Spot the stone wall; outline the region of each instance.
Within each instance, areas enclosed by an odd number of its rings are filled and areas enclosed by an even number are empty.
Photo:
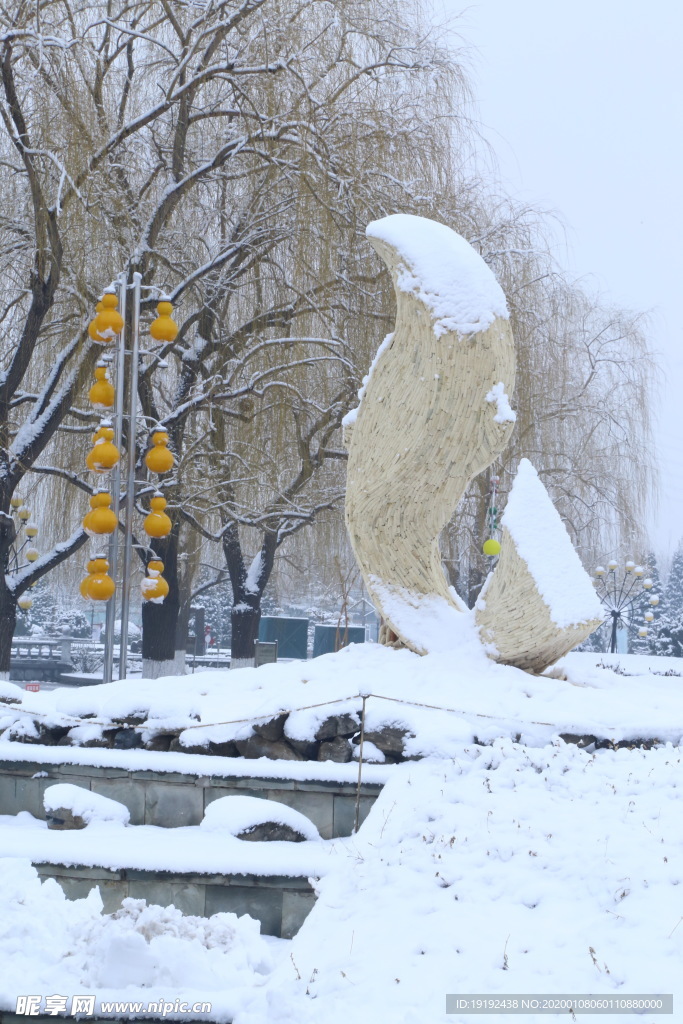
[[[46,788],[57,782],[69,782],[123,803],[130,811],[132,825],[149,824],[168,828],[200,824],[209,803],[220,797],[239,794],[275,800],[288,805],[307,816],[316,825],[323,839],[350,835],[354,825],[356,784],[318,781],[301,781],[233,776],[200,776],[189,773],[166,773],[66,764],[59,765],[43,764],[37,759],[33,761],[0,761],[0,814],[15,814],[26,809],[36,818],[44,819],[43,795]],[[376,784],[362,784],[360,792],[359,823],[364,820],[382,787]]]

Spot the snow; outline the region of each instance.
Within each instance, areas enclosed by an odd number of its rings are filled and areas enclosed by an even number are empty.
[[[680,821],[683,808],[680,752],[669,746],[655,751],[623,750],[592,755],[560,741],[539,751],[500,739],[489,750],[458,746],[447,760],[403,766],[385,788],[355,840],[355,859],[344,860],[318,884],[318,901],[291,944],[291,950],[234,1024],[379,1024],[466,1024],[472,1016],[445,1013],[445,993],[596,993],[613,995],[680,992],[680,966],[683,949],[680,843]],[[545,1016],[530,1013],[514,1018],[527,1022],[568,1019],[567,1013]],[[626,1013],[609,1019],[631,1020]]]
[[[603,620],[603,608],[574,548],[566,528],[540,480],[537,472],[528,459],[521,459],[501,521],[502,526],[507,529],[521,558],[525,561],[554,622],[561,628],[596,619]]]
[[[304,836],[306,840],[315,841],[320,839],[319,832],[308,817],[288,806],[276,801],[242,795],[220,797],[207,807],[200,828],[205,831],[221,831],[234,836],[260,824],[273,822],[288,826]]]
[[[497,411],[494,416],[494,421],[499,423],[512,422],[516,422],[516,414],[511,408],[508,397],[505,391],[505,386],[503,382],[499,382],[486,394],[486,401],[489,403],[495,403]]]
[[[123,825],[127,825],[130,819],[130,812],[126,806],[116,801],[72,784],[64,783],[58,783],[46,789],[43,799],[43,803],[46,811],[56,811],[60,809],[67,809],[84,820],[88,824],[95,822],[116,822]]]
[[[367,373],[363,378],[361,387],[358,391],[357,396],[360,404],[363,400],[370,378],[382,355],[390,348],[394,338],[393,332],[386,335],[379,347],[372,361]],[[347,428],[353,425],[357,419],[358,411],[360,406],[350,410],[342,419],[342,427]]]
[[[465,335],[484,330],[498,317],[507,318],[508,314],[504,293],[487,264],[465,239],[444,224],[412,215],[395,214],[368,224],[366,234],[369,239],[377,239],[393,247],[399,254],[397,288],[421,300],[430,312],[436,337],[452,331]]]
[[[253,594],[257,594],[259,590],[259,583],[262,572],[263,562],[262,553],[258,552],[252,560],[244,583],[244,588],[247,593]]]
[[[163,871],[178,874],[207,875],[220,874],[279,875],[289,877],[322,877],[339,856],[344,856],[345,840],[322,841],[309,822],[308,829],[313,838],[300,842],[274,841],[244,841],[230,834],[229,828],[194,826],[179,826],[172,829],[148,825],[125,826],[122,822],[94,821],[83,830],[49,830],[47,824],[24,811],[16,815],[0,815],[0,843],[3,856],[24,857],[35,863],[60,864],[68,867],[82,865],[113,870]]]
[[[4,857],[0,874],[0,944],[3,966],[0,976],[0,1007],[14,1011],[18,994],[34,993],[70,995],[96,993],[98,1000],[141,1000],[146,1008],[148,1001],[175,1001],[177,995],[191,1003],[210,1001],[213,1005],[211,1019],[228,1023],[256,986],[262,985],[273,965],[272,946],[259,935],[259,923],[250,918],[222,912],[209,919],[185,916],[173,907],[146,906],[144,901],[128,899],[115,915],[103,915],[101,898],[96,888],[85,899],[68,901],[55,881],[40,882],[35,870],[24,860]],[[188,1013],[167,1012],[168,1019],[188,1019]]]
[[[53,720],[72,712],[98,713],[107,707],[142,714],[140,727],[168,716],[210,726],[186,734],[249,731],[241,719],[298,706],[285,725],[290,736],[310,737],[328,714],[358,713],[365,692],[367,730],[393,723],[410,731],[407,753],[430,755],[416,763],[362,766],[362,779],[387,782],[358,834],[346,839],[245,843],[230,834],[239,816],[235,797],[218,799],[201,826],[166,829],[98,820],[75,832],[52,831],[26,812],[0,818],[0,957],[0,1008],[12,1010],[18,993],[95,993],[102,999],[211,1001],[210,1019],[227,1024],[380,1024],[464,1024],[470,1017],[445,1013],[445,993],[676,993],[683,953],[683,881],[680,853],[683,661],[673,658],[572,653],[559,663],[554,676],[534,676],[489,661],[463,626],[457,658],[451,650],[419,657],[408,651],[361,644],[312,661],[162,680],[125,681],[79,691],[20,694],[33,713]],[[319,899],[296,937],[276,947],[260,938],[254,921],[223,914],[205,921],[129,900],[117,915],[103,915],[96,890],[86,900],[66,901],[55,882],[40,883],[29,861],[177,872],[275,874],[313,878]],[[200,755],[40,746],[1,742],[0,757],[49,763],[98,764],[204,773],[356,779],[358,764],[253,761]],[[650,749],[583,749],[563,742],[558,733],[587,733],[612,739],[657,737],[661,745]],[[16,705],[6,706],[5,718],[17,718]],[[524,1022],[548,1020],[528,1013]]]
[[[422,656],[373,644],[354,645],[306,662],[296,661],[235,670],[215,670],[191,676],[125,680],[77,689],[63,688],[37,693],[23,692],[21,705],[0,706],[0,758],[55,763],[91,764],[140,770],[280,778],[354,781],[354,765],[216,757],[211,755],[208,744],[251,736],[253,723],[267,721],[289,711],[284,736],[311,740],[322,722],[334,714],[359,714],[365,694],[367,731],[400,722],[412,735],[406,750],[411,755],[448,756],[454,742],[521,736],[525,743],[543,746],[559,733],[590,734],[616,741],[647,737],[678,743],[683,735],[683,689],[679,676],[655,675],[661,671],[683,672],[680,660],[635,658],[634,676],[615,673],[608,655],[570,654],[555,667],[564,678],[531,675],[513,667],[497,664],[487,657],[477,637],[472,612],[453,613],[452,647]],[[205,746],[207,754],[42,746],[11,741],[11,733],[21,729],[30,738],[39,738],[34,724],[112,727],[112,718],[137,720],[143,738],[170,726],[180,731],[180,742],[193,748]],[[385,782],[395,766],[371,765],[364,769],[368,781]],[[621,665],[631,664],[621,655]]]

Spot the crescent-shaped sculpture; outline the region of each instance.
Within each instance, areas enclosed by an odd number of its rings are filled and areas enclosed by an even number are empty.
[[[344,421],[348,458],[346,521],[350,539],[369,593],[386,625],[380,638],[423,654],[456,649],[465,605],[447,582],[441,564],[438,538],[472,479],[492,464],[507,444],[516,419],[509,403],[515,376],[514,344],[504,296],[489,267],[464,239],[443,224],[408,215],[394,215],[368,225],[367,236],[391,272],[397,303],[395,332],[382,343],[359,395],[361,404]],[[488,653],[494,658],[539,672],[597,626],[588,614],[568,632],[534,589],[533,576],[525,575],[513,540],[506,535],[501,561],[480,610]],[[517,616],[498,651],[496,625],[515,602],[504,572],[509,563],[514,579],[524,581],[522,600],[537,596],[531,637]]]

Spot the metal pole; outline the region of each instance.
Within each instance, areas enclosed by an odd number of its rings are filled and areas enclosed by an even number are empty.
[[[124,327],[121,333],[116,357],[115,410],[115,442],[121,452],[122,445],[125,380],[126,318],[127,276],[125,272],[118,276],[118,286],[119,310],[124,321]],[[114,637],[116,614],[116,592],[107,604],[105,631],[105,652],[103,672],[103,681],[108,684],[113,678]],[[120,503],[120,490],[121,468],[119,461],[112,472],[112,508],[118,518]],[[110,538],[108,556],[113,578],[117,581],[118,563],[118,527]],[[121,673],[119,665],[119,677]]]
[[[121,632],[119,678],[125,678],[127,673],[128,614],[129,608],[130,572],[132,549],[132,527],[135,499],[135,483],[138,381],[141,274],[137,271],[133,275],[133,294],[130,387],[129,398],[128,453],[126,493],[126,517],[124,539],[121,593]]]

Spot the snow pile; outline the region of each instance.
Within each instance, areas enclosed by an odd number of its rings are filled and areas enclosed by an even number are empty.
[[[0,713],[0,727],[19,728],[37,738],[36,721],[43,727],[79,725],[79,715],[92,715],[90,725],[100,724],[114,707],[121,718],[134,718],[143,736],[170,721],[180,730],[179,743],[211,755],[211,744],[246,738],[253,732],[251,722],[263,722],[288,712],[284,738],[313,739],[320,725],[332,715],[360,714],[363,694],[371,694],[366,701],[366,732],[398,724],[412,734],[405,746],[406,755],[449,757],[455,743],[517,736],[530,745],[543,745],[559,734],[590,734],[613,741],[651,738],[678,743],[683,735],[682,660],[572,653],[555,666],[558,677],[536,676],[489,660],[475,636],[470,614],[453,612],[454,628],[450,649],[421,657],[406,650],[395,650],[375,644],[352,645],[339,652],[307,661],[150,680],[125,680],[75,690],[64,688],[23,695],[22,705],[8,705]],[[36,759],[42,763],[74,763],[169,772],[353,780],[354,765],[209,756],[167,752],[50,747],[8,741],[7,731],[0,743],[0,758],[17,760]],[[391,773],[391,766],[370,766],[368,780],[384,781]]]
[[[446,993],[592,993],[596,994],[671,993],[680,988],[680,965],[683,954],[683,878],[680,854],[680,825],[683,801],[680,752],[674,749],[602,751],[594,756],[561,742],[539,751],[504,740],[485,750],[461,747],[452,760],[399,767],[355,838],[355,854],[320,882],[318,901],[291,945],[291,951],[234,1024],[377,1024],[380,1020],[400,1024],[470,1024],[470,1015],[445,1014]],[[525,1022],[568,1018],[564,1015],[524,1015]]]
[[[436,654],[458,648],[461,653],[466,650],[475,659],[478,653],[485,654],[471,615],[452,587],[453,605],[437,594],[424,595],[386,582],[371,574],[368,580],[378,597],[387,616],[400,632],[403,637],[422,653]]]
[[[259,934],[259,922],[224,912],[209,918],[185,917],[173,907],[147,906],[144,901],[128,899],[115,915],[102,915],[102,900],[94,888],[86,899],[69,901],[53,879],[42,883],[28,862],[11,858],[2,858],[0,874],[0,947],[3,969],[0,973],[0,1008],[14,1011],[17,995],[28,993],[71,995],[96,992],[99,1000],[119,999],[151,1001],[183,999],[189,1002],[212,1001],[213,1019],[229,1021],[273,966],[270,947]]]
[[[66,783],[58,783],[47,788],[44,793],[43,802],[46,812],[52,812],[62,809],[70,810],[73,815],[81,818],[88,824],[95,822],[116,822],[126,826],[130,820],[130,812],[126,806],[119,802],[90,791],[80,786]]]
[[[397,288],[420,299],[430,312],[436,337],[452,331],[464,335],[485,330],[499,317],[508,318],[508,313],[504,293],[487,264],[465,239],[445,225],[413,215],[395,214],[370,223],[366,229],[366,237],[387,243],[397,251],[400,261],[398,271]]]
[[[521,459],[501,521],[503,527],[507,529],[520,556],[527,565],[553,621],[560,629],[603,617],[603,609],[562,521],[535,469],[527,459]]]
[[[497,411],[494,416],[494,421],[499,423],[512,422],[516,422],[516,414],[511,407],[504,383],[501,381],[495,385],[486,395],[486,401],[489,403],[495,403]]]
[[[211,803],[207,808],[200,826],[203,830],[220,831],[235,836],[259,825],[271,822],[287,826],[304,836],[306,840],[315,841],[320,840],[319,832],[308,817],[281,802],[255,797],[236,795],[219,798]]]

